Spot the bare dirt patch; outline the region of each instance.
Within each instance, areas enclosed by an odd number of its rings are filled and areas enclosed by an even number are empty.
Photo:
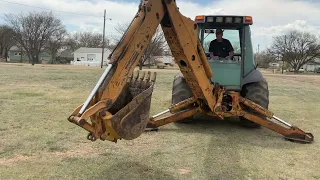
[[[25,161],[29,159],[31,157],[21,155],[17,155],[11,158],[0,158],[0,165],[4,165],[6,166],[13,165],[13,164],[18,162],[21,161]]]
[[[53,152],[43,153],[42,155],[46,156],[46,155],[50,156],[54,156],[62,158],[69,157],[89,157],[96,156],[98,155],[97,150],[94,149],[87,146],[80,147],[78,146],[79,147],[74,147],[74,149],[72,149],[64,151]]]

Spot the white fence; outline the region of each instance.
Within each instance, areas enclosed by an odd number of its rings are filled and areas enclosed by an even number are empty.
[[[71,61],[71,63],[70,61],[71,65],[86,66],[90,66],[99,67],[101,66],[101,62],[95,61]],[[107,62],[103,62],[103,65],[106,66]]]

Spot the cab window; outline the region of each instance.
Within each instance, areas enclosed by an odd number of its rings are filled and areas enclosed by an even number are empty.
[[[228,39],[233,47],[235,55],[236,54],[241,54],[240,38],[240,34],[239,30],[231,29],[225,29],[223,33],[223,37],[224,39]],[[211,41],[216,39],[215,30],[216,29],[205,29],[202,31],[203,35],[203,46],[206,53],[209,53],[209,49],[210,43]],[[199,33],[199,35],[201,39],[201,35]]]

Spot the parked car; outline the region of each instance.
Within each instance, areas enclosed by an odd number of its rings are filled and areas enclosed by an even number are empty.
[[[297,71],[300,72],[305,72],[305,69],[303,68],[301,68]],[[291,68],[287,71],[292,72],[294,72],[294,70],[295,69]]]

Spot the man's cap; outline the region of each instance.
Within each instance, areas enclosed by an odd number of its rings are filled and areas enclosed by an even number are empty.
[[[216,29],[216,34],[219,33],[223,33],[223,30],[219,28],[220,29]]]

